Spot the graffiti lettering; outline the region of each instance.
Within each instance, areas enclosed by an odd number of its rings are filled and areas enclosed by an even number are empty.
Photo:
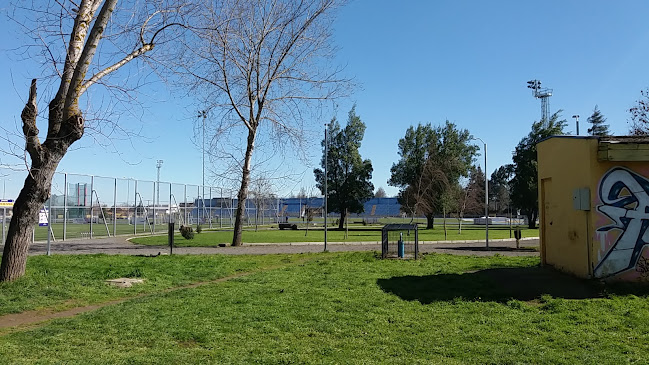
[[[625,168],[617,167],[608,171],[602,179],[599,188],[599,197],[602,203],[596,209],[614,221],[610,225],[598,228],[597,231],[602,233],[617,229],[621,232],[616,241],[608,250],[603,259],[599,262],[594,271],[595,277],[602,278],[612,276],[636,267],[644,246],[649,243],[649,180]]]

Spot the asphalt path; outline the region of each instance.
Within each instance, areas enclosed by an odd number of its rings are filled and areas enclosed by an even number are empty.
[[[420,242],[419,250],[422,254],[431,252],[461,255],[493,255],[498,254],[508,256],[538,256],[539,238],[528,238],[520,241],[520,248],[517,249],[515,240],[490,240],[489,249],[486,248],[485,241],[464,241]],[[128,241],[128,237],[112,237],[108,238],[84,239],[51,242],[50,250],[51,254],[63,255],[80,254],[140,255],[148,256],[162,254],[169,254],[169,246],[148,246],[135,244]],[[300,243],[261,243],[247,244],[237,247],[174,247],[173,254],[226,254],[230,255],[245,254],[289,254],[322,252],[324,248],[324,242],[302,242]],[[373,242],[329,242],[327,248],[331,252],[356,251],[381,251],[381,243]],[[43,242],[36,242],[30,246],[29,255],[43,255],[47,253],[47,244]]]

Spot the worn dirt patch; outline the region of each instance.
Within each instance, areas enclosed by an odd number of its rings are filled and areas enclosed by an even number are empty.
[[[0,316],[0,331],[13,328],[26,328],[33,327],[43,322],[60,318],[69,318],[84,313],[92,311],[108,306],[119,304],[129,300],[171,292],[184,289],[199,287],[205,285],[218,283],[258,273],[277,269],[293,265],[302,264],[311,258],[305,258],[291,263],[264,268],[259,269],[248,272],[242,272],[213,280],[195,283],[178,287],[170,288],[152,293],[147,293],[138,295],[85,306],[71,308],[61,311],[57,311],[53,309],[34,310]],[[5,334],[6,332],[0,333],[0,335]]]

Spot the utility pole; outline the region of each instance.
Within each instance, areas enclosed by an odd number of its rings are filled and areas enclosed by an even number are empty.
[[[202,117],[202,191],[197,209],[198,213],[198,224],[200,224],[200,216],[201,204],[204,210],[205,203],[204,200],[205,191],[204,193],[205,181],[205,122],[207,115],[207,110],[203,110],[198,112],[198,117]]]
[[[473,137],[472,139],[481,141],[483,143],[484,157],[485,157],[484,164],[485,186],[485,234],[486,248],[489,249],[489,228],[488,205],[488,201],[489,197],[488,190],[488,183],[487,160],[487,144],[482,139],[477,137]]]
[[[328,146],[327,129],[329,124],[325,123],[325,149],[324,162],[325,160],[324,169],[324,210],[324,251],[327,251],[327,224],[328,206],[327,195],[328,197],[327,183],[328,177],[327,173],[328,157]]]

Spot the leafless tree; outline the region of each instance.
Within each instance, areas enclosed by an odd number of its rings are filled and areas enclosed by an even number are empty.
[[[379,187],[375,193],[375,197],[378,198],[383,198],[387,197],[387,195],[385,191],[382,187]]]
[[[260,218],[263,226],[264,222],[264,212],[277,201],[277,196],[274,192],[271,180],[262,176],[255,179],[251,182],[250,197],[255,207],[255,230],[257,232]]]
[[[245,202],[250,182],[253,154],[259,143],[266,143],[278,148],[289,145],[298,151],[304,150],[305,136],[310,113],[325,101],[344,95],[348,92],[349,82],[341,76],[341,69],[331,67],[334,49],[331,44],[331,33],[333,16],[341,0],[223,0],[205,10],[204,26],[195,33],[203,46],[188,48],[186,52],[186,70],[197,80],[194,85],[197,93],[204,96],[206,105],[215,115],[211,139],[230,142],[230,149],[220,149],[236,161],[237,174],[241,177],[238,187],[238,201],[232,245],[240,246]]]
[[[39,210],[51,194],[51,183],[54,172],[71,145],[83,137],[86,126],[85,113],[80,105],[81,99],[92,86],[99,84],[105,84],[108,76],[136,59],[140,59],[161,42],[168,40],[167,30],[181,24],[178,18],[181,7],[175,6],[169,1],[125,2],[121,8],[117,6],[118,0],[84,0],[78,1],[55,0],[47,2],[19,2],[14,5],[17,10],[15,14],[25,14],[24,22],[16,21],[28,35],[34,38],[35,44],[27,46],[26,54],[40,58],[44,64],[50,65],[54,71],[49,78],[45,78],[56,90],[47,107],[47,133],[43,142],[39,137],[37,90],[37,78],[31,81],[27,102],[21,114],[24,145],[29,172],[22,189],[15,202],[14,213],[9,227],[0,270],[0,281],[11,281],[24,275],[27,255],[33,228],[37,219]],[[39,52],[29,53],[32,46],[37,48]],[[87,96],[84,103],[90,103]]]

